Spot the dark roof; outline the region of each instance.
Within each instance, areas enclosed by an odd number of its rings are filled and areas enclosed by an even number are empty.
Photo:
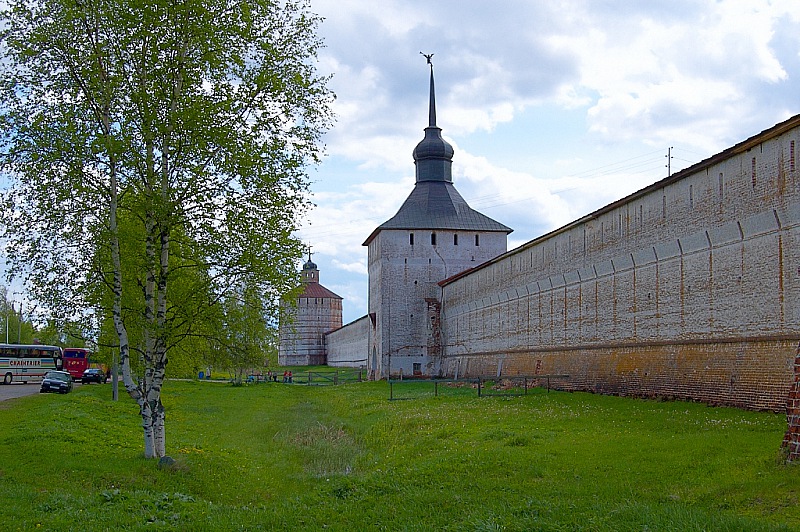
[[[424,132],[424,137],[413,150],[413,157],[416,168],[416,181],[445,181],[452,182],[452,161],[454,153],[454,149],[441,135],[442,130],[436,125],[435,92],[433,66],[429,58],[430,70],[429,123]]]
[[[512,233],[512,229],[472,209],[455,189],[452,182],[452,160],[454,153],[452,146],[441,137],[441,129],[436,126],[435,96],[433,68],[427,55],[431,67],[430,80],[429,124],[425,131],[424,138],[412,152],[416,169],[416,185],[395,216],[375,229],[363,244],[368,245],[382,229],[402,229],[460,230],[467,231]]]
[[[512,229],[472,209],[461,196],[452,183],[444,181],[423,181],[417,183],[412,192],[403,204],[395,216],[375,229],[364,243],[366,246],[382,229],[407,229],[457,230],[487,232],[497,232],[512,233]]]
[[[310,282],[305,284],[303,292],[297,297],[302,298],[320,298],[343,299],[341,297],[326,288],[317,282]]]

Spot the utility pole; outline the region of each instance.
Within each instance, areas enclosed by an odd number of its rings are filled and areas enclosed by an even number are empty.
[[[20,308],[18,318],[18,344],[22,343],[21,342],[21,332],[22,310],[22,299],[21,298],[20,304]],[[12,300],[12,315],[17,316],[15,308],[15,301]],[[20,292],[13,292],[12,297],[20,296],[24,295]],[[8,337],[7,342],[8,344]]]
[[[671,151],[674,147],[669,147],[668,150],[668,154],[664,156],[667,157],[668,161],[666,165],[665,166],[667,167],[668,171],[668,177],[672,176],[671,175],[671,159],[673,158],[671,155]]]

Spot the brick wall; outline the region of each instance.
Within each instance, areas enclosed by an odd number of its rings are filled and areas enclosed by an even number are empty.
[[[787,461],[794,462],[800,460],[800,343],[798,345],[793,366],[793,376],[792,381],[786,402],[787,430],[784,437],[782,446],[786,453]]]
[[[438,283],[444,279],[504,253],[506,248],[506,233],[447,230],[388,230],[384,229],[369,243],[368,252],[369,284],[369,313],[374,316],[375,326],[370,329],[369,352],[376,354],[374,364],[370,355],[369,368],[377,376],[420,373],[429,376],[439,372],[439,339],[434,347],[430,338],[433,333],[429,318],[429,300],[439,300],[441,292]],[[435,244],[432,237],[436,233]],[[479,237],[476,245],[476,233]]]
[[[342,300],[334,298],[308,297],[299,297],[295,307],[284,303],[283,310],[284,316],[280,325],[279,365],[318,365],[326,363],[325,332],[341,327],[342,321]]]
[[[502,372],[530,373],[538,367],[541,372],[570,373],[568,388],[641,396],[662,395],[758,409],[781,410],[785,405],[795,347],[800,336],[800,190],[794,156],[800,120],[796,117],[714,157],[501,256],[472,272],[442,285],[443,373],[495,374],[502,359]]]

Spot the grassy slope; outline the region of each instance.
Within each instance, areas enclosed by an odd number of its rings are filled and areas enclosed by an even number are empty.
[[[536,392],[526,397],[476,397],[469,389],[390,403],[386,383],[363,383],[332,388],[265,384],[239,388],[220,383],[170,382],[165,387],[168,451],[179,462],[172,469],[158,470],[154,462],[141,459],[142,439],[136,405],[126,398],[116,403],[110,401],[110,385],[83,386],[67,396],[43,395],[0,403],[0,529],[37,530],[173,529],[178,530],[287,529],[382,530],[800,530],[800,468],[781,465],[778,449],[785,425],[784,416],[676,402],[655,402],[582,394]],[[402,392],[413,396],[413,384]]]

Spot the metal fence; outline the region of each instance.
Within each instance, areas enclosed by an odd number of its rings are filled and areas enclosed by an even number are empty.
[[[517,396],[528,395],[529,391],[537,388],[550,391],[552,381],[568,379],[570,375],[562,374],[550,374],[545,375],[494,377],[482,377],[451,379],[389,379],[389,400],[413,399],[428,396],[475,396],[479,397],[490,396]]]
[[[292,384],[315,385],[334,385],[358,382],[363,382],[366,378],[366,371],[361,369],[346,369],[348,370],[324,371],[299,371],[293,373],[288,382]],[[248,382],[255,383],[269,382],[278,383],[284,383],[285,377],[281,374],[275,373],[270,375],[258,374],[248,375]]]

